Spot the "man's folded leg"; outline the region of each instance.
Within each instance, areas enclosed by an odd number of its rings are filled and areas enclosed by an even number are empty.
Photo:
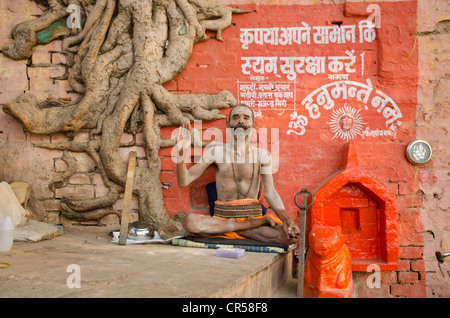
[[[233,239],[243,239],[250,238],[242,235],[243,231],[250,231],[259,228],[273,228],[278,227],[277,224],[282,224],[282,222],[277,218],[271,215],[253,217],[231,218],[223,218],[215,216],[209,216],[191,213],[186,216],[183,221],[183,225],[188,234],[193,236],[210,237],[219,237]]]

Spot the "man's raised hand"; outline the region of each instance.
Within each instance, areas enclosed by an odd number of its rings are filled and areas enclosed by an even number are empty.
[[[187,151],[191,145],[191,127],[189,122],[185,122],[180,127],[178,133],[176,146],[179,159],[184,160],[186,156]]]

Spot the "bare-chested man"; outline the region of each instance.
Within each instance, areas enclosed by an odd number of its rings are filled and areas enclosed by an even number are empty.
[[[190,127],[189,123],[185,123],[179,130],[177,148],[178,152],[177,175],[179,186],[183,187],[188,185],[202,175],[210,165],[214,165],[216,180],[217,197],[215,213],[213,217],[193,213],[187,214],[182,221],[184,229],[191,234],[204,237],[221,236],[232,238],[248,238],[266,242],[275,242],[288,244],[295,243],[299,235],[299,229],[289,216],[278,193],[274,188],[272,172],[272,159],[269,152],[252,146],[249,141],[250,133],[255,126],[253,110],[244,104],[239,104],[230,112],[227,127],[231,128],[233,138],[232,142],[210,147],[205,150],[201,159],[188,170],[186,166],[186,154],[191,144]],[[264,197],[278,218],[268,215],[262,216],[261,211],[257,211],[260,204],[257,200],[260,188],[261,177],[264,190]]]

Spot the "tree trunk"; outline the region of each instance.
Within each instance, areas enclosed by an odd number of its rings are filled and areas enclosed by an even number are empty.
[[[82,129],[90,131],[90,140],[86,142],[77,142],[72,139],[60,144],[40,144],[39,147],[63,150],[69,167],[63,177],[50,184],[51,190],[64,186],[69,177],[75,173],[74,161],[69,152],[86,152],[93,158],[109,191],[104,197],[91,199],[68,197],[63,198],[62,213],[67,217],[83,220],[100,218],[115,212],[111,208],[124,190],[128,164],[119,157],[120,140],[124,132],[136,133],[143,129],[148,167],[137,167],[133,192],[138,197],[140,217],[155,227],[168,221],[168,215],[165,209],[160,179],[161,165],[158,153],[161,147],[173,146],[175,141],[161,139],[160,127],[177,126],[192,120],[205,120],[209,121],[225,118],[219,109],[236,105],[236,101],[230,92],[224,91],[214,94],[198,94],[174,95],[162,86],[183,71],[192,53],[195,42],[208,40],[204,29],[217,31],[217,40],[222,40],[221,31],[231,25],[231,13],[245,13],[246,11],[228,7],[211,0],[121,0],[98,0],[94,2],[79,0],[80,11],[87,21],[81,29],[73,31],[62,39],[62,48],[68,59],[67,78],[73,89],[82,95],[75,101],[39,101],[31,94],[22,94],[16,100],[4,105],[2,110],[18,119],[27,131],[38,134],[64,133],[71,138]],[[37,32],[44,30],[57,20],[68,16],[66,0],[48,0],[48,11],[37,19],[20,23],[12,31],[13,42],[2,47],[3,54],[14,59],[25,59],[31,56],[33,47],[37,44]]]

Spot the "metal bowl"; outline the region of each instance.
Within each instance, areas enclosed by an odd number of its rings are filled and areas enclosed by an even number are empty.
[[[131,227],[129,231],[129,234],[136,236],[149,236],[150,234],[150,232],[148,228],[139,228]]]

